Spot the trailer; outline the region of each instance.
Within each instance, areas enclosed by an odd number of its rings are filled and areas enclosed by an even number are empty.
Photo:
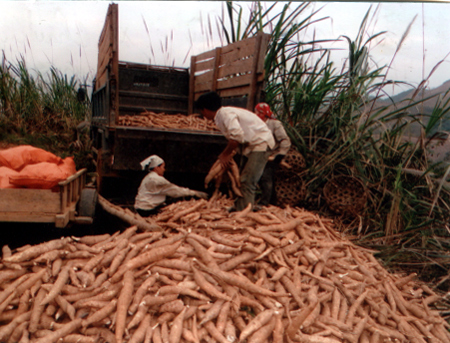
[[[97,183],[99,194],[112,198],[117,192],[123,197],[126,193],[130,193],[130,200],[136,194],[139,184],[143,177],[140,162],[153,153],[161,156],[166,162],[166,177],[181,186],[197,189],[203,188],[204,177],[215,160],[227,144],[225,137],[219,132],[184,129],[176,129],[136,126],[124,126],[120,120],[125,116],[135,116],[145,111],[150,111],[167,116],[178,114],[187,116],[195,114],[194,102],[202,94],[209,91],[215,91],[222,97],[224,106],[237,106],[252,110],[257,102],[262,101],[264,84],[264,58],[270,35],[262,33],[248,39],[209,51],[191,57],[190,68],[169,67],[128,62],[119,60],[118,19],[118,4],[109,4],[104,26],[99,38],[97,71],[93,86],[92,103],[92,117],[89,122],[97,171]]]
[[[65,228],[71,222],[79,224],[92,224],[94,218],[97,201],[97,190],[94,188],[86,187],[86,170],[85,168],[78,171],[63,181],[59,182],[57,186],[51,189],[13,188],[6,188],[0,189],[0,222],[54,223],[56,228]]]

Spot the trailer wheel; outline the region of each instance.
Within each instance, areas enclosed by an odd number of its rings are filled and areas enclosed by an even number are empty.
[[[82,217],[89,217],[93,218],[95,214],[98,197],[98,194],[96,189],[92,188],[84,188],[81,192],[79,203],[79,216]]]

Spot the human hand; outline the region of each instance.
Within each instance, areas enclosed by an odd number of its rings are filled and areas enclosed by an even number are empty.
[[[229,168],[232,156],[233,155],[230,155],[222,153],[223,154],[220,154],[218,158],[220,162],[224,168],[224,170],[227,170]]]

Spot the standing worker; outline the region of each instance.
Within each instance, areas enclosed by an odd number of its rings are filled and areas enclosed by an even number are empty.
[[[267,103],[258,103],[255,108],[255,112],[259,118],[263,120],[271,131],[274,137],[276,144],[270,155],[262,176],[259,183],[261,190],[261,197],[259,203],[260,206],[266,206],[270,204],[276,204],[276,199],[274,189],[275,177],[275,173],[280,163],[291,147],[291,142],[281,122],[276,119]]]
[[[155,214],[159,208],[165,204],[167,197],[176,198],[191,196],[207,199],[207,193],[193,190],[175,185],[164,178],[165,167],[165,163],[163,159],[156,155],[151,155],[140,163],[143,170],[147,170],[149,172],[142,181],[138,190],[138,193],[135,199],[135,210],[143,217],[147,217],[152,214]]]
[[[227,138],[228,142],[227,146],[219,156],[219,160],[225,168],[228,168],[230,162],[234,151],[241,147],[241,152],[247,159],[244,167],[241,173],[241,191],[243,196],[236,199],[234,209],[238,211],[243,211],[250,203],[254,209],[255,196],[257,185],[263,172],[271,150],[275,145],[275,141],[271,132],[265,123],[252,112],[242,108],[227,106],[222,107],[222,101],[220,96],[215,92],[209,92],[200,96],[196,102],[195,105],[202,115],[208,119],[213,120],[223,135]]]

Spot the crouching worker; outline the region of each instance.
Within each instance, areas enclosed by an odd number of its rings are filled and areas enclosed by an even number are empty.
[[[202,192],[183,187],[178,186],[170,182],[163,176],[165,171],[165,163],[163,159],[156,155],[152,155],[140,163],[143,170],[147,170],[148,174],[144,178],[141,183],[136,197],[134,206],[137,212],[143,217],[148,217],[149,215],[156,214],[159,208],[165,205],[167,197],[173,198],[190,197],[207,198],[207,193]]]
[[[240,148],[242,153],[247,159],[241,174],[241,191],[244,197],[238,197],[235,202],[235,210],[241,211],[251,204],[254,210],[255,194],[258,183],[266,165],[271,150],[275,145],[275,141],[271,132],[265,123],[252,112],[242,108],[227,106],[222,107],[222,101],[220,96],[215,92],[211,92],[201,95],[196,101],[195,106],[206,119],[213,120],[221,132],[227,138],[228,143],[223,152],[218,156],[223,166],[227,167],[233,155],[234,151]]]
[[[269,106],[267,103],[258,103],[255,108],[255,113],[264,121],[271,131],[274,137],[276,145],[272,151],[260,180],[259,184],[261,189],[261,197],[259,203],[260,206],[266,206],[270,204],[276,205],[276,195],[274,191],[275,185],[275,175],[280,163],[290,149],[291,142],[281,122],[276,119]]]

